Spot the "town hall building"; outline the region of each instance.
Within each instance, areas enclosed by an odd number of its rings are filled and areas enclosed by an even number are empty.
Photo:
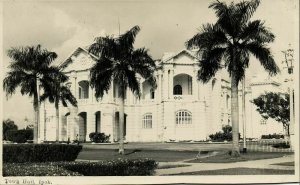
[[[144,78],[138,78],[142,93],[140,99],[134,96],[128,88],[126,93],[125,104],[125,123],[124,130],[125,140],[129,142],[154,142],[177,141],[204,141],[208,139],[210,134],[220,131],[223,125],[231,125],[231,91],[230,80],[228,73],[225,69],[218,72],[215,77],[205,84],[197,80],[197,75],[199,68],[196,55],[193,51],[183,50],[176,53],[165,53],[161,59],[156,61],[157,69],[154,75],[156,79],[157,86],[154,90]],[[118,141],[119,124],[119,109],[118,86],[113,82],[110,89],[98,102],[94,96],[94,91],[89,84],[89,78],[90,68],[96,63],[96,57],[83,48],[78,48],[60,65],[65,65],[64,73],[69,76],[69,82],[67,83],[78,102],[78,107],[66,107],[60,106],[59,119],[59,141],[74,141],[72,140],[90,141],[89,136],[90,132],[100,132],[110,136],[110,141],[114,142]],[[282,125],[276,121],[268,120],[268,129],[262,122],[262,118],[256,110],[254,105],[249,101],[268,90],[280,92],[280,83],[268,78],[264,79],[254,78],[249,81],[245,91],[246,101],[246,116],[247,138],[259,138],[262,134],[271,133],[283,133]],[[56,136],[56,129],[55,108],[53,104],[45,103],[41,105],[40,117],[39,134],[39,141],[54,141]],[[243,134],[241,102],[242,91],[240,89],[240,97],[239,101],[240,105],[240,133]]]

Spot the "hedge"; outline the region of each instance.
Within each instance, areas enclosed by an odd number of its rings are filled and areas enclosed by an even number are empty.
[[[154,160],[145,159],[129,160],[121,159],[112,161],[92,162],[58,162],[36,163],[4,163],[3,170],[3,176],[82,176],[80,175],[89,176],[140,176],[153,175],[155,170],[158,165]]]
[[[263,135],[262,134],[261,139],[284,139],[284,135],[280,134],[277,134],[273,133],[275,134]]]
[[[127,160],[129,159],[119,159],[117,160],[108,161],[94,162],[64,162],[60,164],[65,168],[65,169],[83,174],[85,176],[138,176],[153,175],[154,173],[155,168],[156,170],[158,164],[153,160],[145,159]]]
[[[33,140],[33,130],[31,129],[27,129],[29,130],[10,130],[6,132],[6,139],[13,142],[20,143],[24,143],[28,141],[26,140]]]
[[[77,172],[70,171],[65,169],[65,168],[53,165],[49,165],[48,163],[4,163],[3,166],[3,176],[83,176]]]
[[[82,145],[77,145],[57,144],[5,144],[7,145],[3,145],[3,162],[17,163],[32,162],[43,162],[64,161],[74,161],[77,157],[79,153],[82,149]]]

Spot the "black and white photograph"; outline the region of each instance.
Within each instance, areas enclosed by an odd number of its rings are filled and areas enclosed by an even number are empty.
[[[2,121],[1,168],[1,184],[29,184],[33,185],[64,184],[141,184],[192,183],[219,184],[238,183],[300,183],[299,168],[299,0],[81,0],[1,0],[0,7],[1,105],[0,117]]]

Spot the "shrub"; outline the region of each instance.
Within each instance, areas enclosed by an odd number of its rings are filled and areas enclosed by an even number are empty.
[[[125,159],[120,159],[111,161],[89,162],[66,162],[58,163],[59,166],[63,167],[68,170],[82,174],[85,176],[137,176],[152,175],[154,174],[154,170],[156,169],[158,165],[154,160],[144,159],[131,160]]]
[[[105,133],[93,132],[89,134],[89,137],[92,142],[99,143],[108,143],[109,141],[110,135],[105,135]]]
[[[290,144],[288,143],[275,143],[277,144],[273,144],[272,147],[280,149],[290,148]]]
[[[272,134],[267,135],[263,135],[262,134],[261,139],[281,139],[282,138],[283,140],[284,136],[285,135],[279,134],[273,133],[275,134],[270,135]]]
[[[74,161],[77,157],[79,153],[82,149],[82,145],[77,145],[55,144],[6,144],[8,145],[3,145],[3,161],[13,163],[11,162],[18,163],[31,162],[64,161]]]
[[[214,134],[209,135],[209,138],[213,141],[217,141],[219,142],[227,140],[228,141],[232,141],[232,127],[228,125],[226,125],[222,127],[222,131],[218,132],[217,132]],[[240,137],[240,132],[239,134],[239,139]]]
[[[6,132],[6,139],[13,142],[20,143],[24,143],[28,140],[33,140],[33,130],[10,130]]]
[[[57,165],[50,165],[47,163],[4,163],[3,166],[3,176],[83,176],[77,172],[70,171],[64,168]]]

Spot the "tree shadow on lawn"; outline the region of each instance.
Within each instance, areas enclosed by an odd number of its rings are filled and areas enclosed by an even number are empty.
[[[192,163],[227,163],[238,162],[256,160],[265,159],[269,159],[281,157],[289,155],[291,155],[294,153],[286,152],[253,152],[241,153],[241,155],[240,156],[236,158],[229,155],[229,152],[220,152],[219,154],[205,158],[200,158],[192,160],[187,161],[185,162]]]
[[[188,159],[195,159],[199,152],[195,151],[180,151],[158,150],[149,150],[133,149],[135,150],[129,149],[125,149],[125,153],[126,154],[122,155],[119,154],[117,149],[93,149],[89,150],[83,150],[76,159],[83,160],[112,160],[120,158],[123,159],[142,159],[147,158],[152,159],[158,162],[173,162],[180,161]]]

